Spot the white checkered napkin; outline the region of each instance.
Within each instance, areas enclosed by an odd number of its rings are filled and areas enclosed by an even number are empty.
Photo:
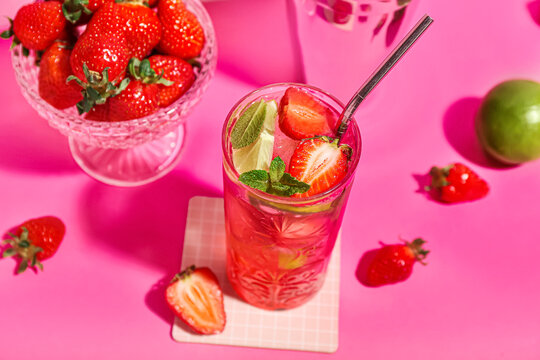
[[[229,345],[323,352],[336,352],[338,345],[338,323],[340,256],[340,238],[336,243],[329,265],[326,280],[320,292],[306,304],[292,310],[276,311],[263,310],[250,305],[236,297],[232,288],[227,279],[225,267],[226,262],[223,199],[219,198],[195,197],[190,200],[185,234],[182,263],[182,268],[194,264],[211,268],[216,275],[223,289],[225,296],[224,300],[227,322],[224,332],[220,334],[201,336],[188,331],[181,320],[176,318],[171,332],[175,341],[184,342]]]

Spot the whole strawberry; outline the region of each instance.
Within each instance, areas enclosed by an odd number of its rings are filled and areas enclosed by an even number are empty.
[[[14,44],[21,43],[26,49],[39,51],[44,50],[63,34],[66,27],[67,22],[62,12],[62,3],[58,1],[49,1],[47,2],[37,2],[26,5],[20,8],[15,17],[12,24],[12,29],[2,33],[2,38],[7,38],[14,34],[15,35]]]
[[[96,105],[91,108],[85,115],[85,119],[89,120],[98,121],[104,122],[109,121],[109,102],[106,102],[102,105]]]
[[[115,96],[123,90],[128,85],[129,79],[125,78],[126,68],[129,61],[129,53],[125,38],[122,34],[115,33],[99,34],[100,35],[85,31],[76,43],[70,58],[70,62],[74,76],[68,77],[68,81],[74,81],[84,89],[84,98],[76,105],[80,114],[86,113],[96,105],[104,104],[109,97]]]
[[[158,84],[159,92],[159,107],[166,107],[170,105],[178,99],[190,88],[194,81],[195,77],[192,66],[188,63],[180,58],[172,56],[162,55],[154,55],[148,58],[152,69],[158,74],[162,74],[163,78],[172,82],[172,84],[168,86],[163,84]]]
[[[83,81],[90,82],[84,71],[84,65],[85,63],[94,79],[100,79],[105,68],[108,68],[108,74],[109,80],[118,82],[124,78],[127,65],[130,59],[125,37],[119,34],[114,33],[97,35],[89,32],[84,32],[75,45],[71,57],[71,65],[75,76]]]
[[[158,108],[158,88],[156,84],[152,84],[148,85],[136,80],[132,80],[127,87],[119,95],[109,98],[104,105],[99,105],[90,110],[86,116],[87,120],[115,122],[130,120],[146,116],[155,112]]]
[[[56,217],[48,216],[29,220],[20,225],[15,234],[10,234],[11,238],[3,241],[10,246],[3,252],[3,257],[14,256],[21,257],[21,262],[16,273],[24,272],[29,266],[33,267],[36,266],[43,270],[41,262],[53,256],[56,252],[62,241],[65,234],[65,226],[61,220]]]
[[[366,280],[366,284],[373,287],[400,282],[405,280],[411,276],[414,263],[419,262],[425,265],[423,262],[429,251],[423,249],[424,240],[418,238],[410,243],[406,242],[403,244],[383,245],[383,248],[378,249],[367,269]]]
[[[125,36],[129,54],[129,58],[135,57],[141,60],[148,56],[161,39],[162,31],[162,26],[156,13],[147,6],[147,3],[141,0],[137,1],[118,0],[104,5],[96,12],[89,24],[86,31],[95,34],[103,34],[112,33]]]
[[[205,41],[204,31],[196,16],[185,7],[181,0],[160,0],[158,4],[158,15],[163,25],[163,34],[158,46],[159,50],[164,53],[186,59],[194,58],[200,54],[203,48]]]
[[[198,268],[191,266],[182,272],[176,275],[171,281],[165,292],[165,298],[168,305],[175,315],[183,321],[195,331],[200,334],[216,334],[220,333],[224,330],[226,323],[226,316],[224,308],[223,293],[215,274],[207,267]]]
[[[173,83],[163,78],[163,74],[158,74],[151,68],[149,59],[141,61],[136,58],[132,58],[129,63],[128,67],[130,78],[129,85],[118,94],[109,98],[105,104],[97,106],[90,110],[86,116],[86,119],[98,121],[107,121],[114,122],[134,119],[149,115],[156,111],[159,106],[159,94],[160,90],[159,86],[172,85]]]
[[[66,83],[67,78],[73,74],[70,63],[71,50],[68,43],[64,42],[56,41],[49,47],[41,57],[38,80],[38,88],[40,96],[51,105],[58,109],[64,109],[75,105],[84,98],[81,93],[82,88],[74,82]]]
[[[468,167],[460,163],[455,163],[443,168],[433,166],[430,171],[430,175],[432,179],[431,186],[426,189],[431,190],[434,197],[443,202],[454,203],[477,200],[486,196],[489,191],[489,187],[486,181],[482,179]]]
[[[155,112],[158,108],[158,94],[159,90],[157,84],[144,84],[140,81],[132,80],[129,84],[126,89],[122,91],[119,95],[109,98],[107,102],[109,107],[108,120],[114,122],[135,119],[149,115]]]

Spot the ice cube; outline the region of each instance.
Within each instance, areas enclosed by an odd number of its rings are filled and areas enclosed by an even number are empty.
[[[279,126],[279,121],[276,121],[275,125],[274,138],[274,142],[273,153],[272,158],[279,156],[285,163],[287,171],[288,171],[289,165],[290,160],[296,148],[300,141],[292,139],[282,132]]]

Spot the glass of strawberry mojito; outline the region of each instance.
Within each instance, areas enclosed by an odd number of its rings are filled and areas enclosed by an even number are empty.
[[[227,275],[233,287],[240,297],[252,305],[266,309],[288,309],[302,305],[315,295],[323,284],[328,263],[339,231],[361,150],[360,134],[354,118],[341,139],[335,138],[338,117],[344,107],[337,99],[319,89],[306,85],[286,83],[266,86],[249,94],[238,102],[229,114],[224,125],[222,141],[223,153],[225,214],[227,238]]]

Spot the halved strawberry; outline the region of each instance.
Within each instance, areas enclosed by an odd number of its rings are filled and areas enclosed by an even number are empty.
[[[223,302],[223,293],[216,277],[210,269],[205,267],[198,268],[191,266],[175,276],[167,288],[165,296],[168,305],[175,314],[195,331],[201,334],[214,334],[221,333],[224,329],[226,322],[226,317]]]
[[[310,185],[310,189],[306,192],[301,194],[295,194],[294,197],[306,197],[322,193],[336,185],[343,179],[347,172],[348,168],[348,163],[352,150],[348,145],[338,145],[338,140],[333,140],[327,137],[318,137],[301,141],[295,150],[291,159],[289,167],[289,173],[297,179]]]
[[[279,109],[279,124],[282,131],[288,136],[294,139],[300,140],[316,136],[334,136],[333,130],[337,120],[337,114],[330,108],[307,92],[294,87],[289,87],[285,92],[280,102]]]

